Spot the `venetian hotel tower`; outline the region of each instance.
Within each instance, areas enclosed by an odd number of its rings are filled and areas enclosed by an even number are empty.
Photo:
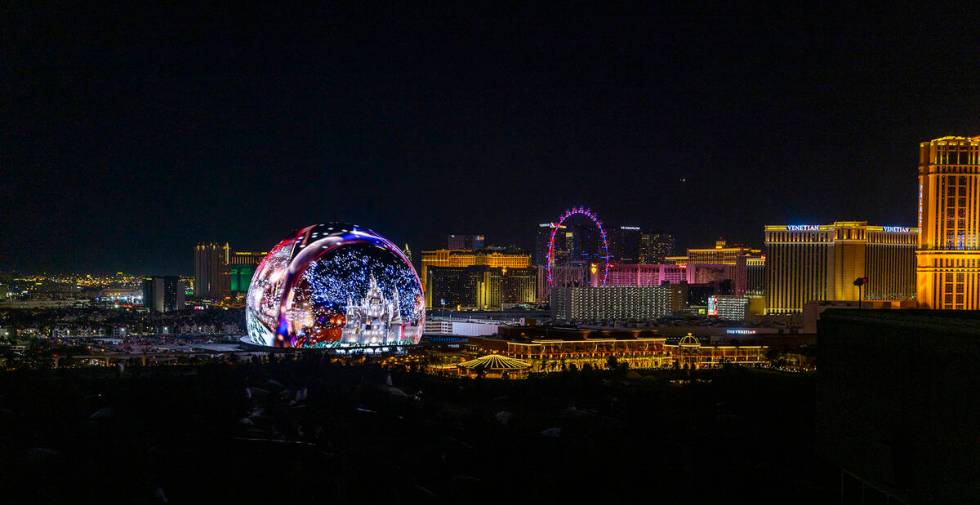
[[[947,136],[920,144],[918,213],[919,237],[916,255],[917,273],[917,299],[920,307],[933,309],[956,310],[980,310],[980,136],[969,137]]]

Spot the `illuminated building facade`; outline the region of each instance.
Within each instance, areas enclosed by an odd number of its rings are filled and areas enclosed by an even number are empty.
[[[688,249],[685,263],[688,268],[688,282],[692,284],[719,283],[729,278],[732,282],[732,288],[733,294],[740,296],[748,293],[749,279],[749,261],[763,258],[761,250],[738,245],[729,245],[725,240],[718,240],[713,248],[696,248]]]
[[[666,286],[648,286],[644,287],[567,287],[553,288],[551,292],[551,306],[552,316],[559,321],[585,322],[594,321],[650,321],[671,315],[671,297],[670,288]]]
[[[424,292],[427,306],[432,308],[443,307],[452,309],[477,306],[477,292],[479,288],[478,283],[487,269],[483,267],[471,266],[467,267],[441,267],[431,268],[432,272],[425,276]]]
[[[574,264],[562,264],[553,266],[551,281],[554,287],[575,287],[593,285],[599,281],[599,270],[596,268],[596,274],[591,273],[592,268],[580,263]],[[550,299],[550,293],[552,288],[549,284],[547,266],[537,266],[538,271],[537,288],[537,298],[539,303],[547,303]]]
[[[761,255],[761,250],[746,247],[737,245],[728,245],[726,241],[722,240],[717,240],[714,247],[706,248],[694,248],[688,249],[687,259],[689,263],[736,265],[740,259],[749,256],[753,256],[757,257]]]
[[[496,335],[502,322],[497,320],[464,319],[442,318],[428,318],[425,323],[425,334],[432,335],[479,336],[489,336]]]
[[[689,309],[698,308],[698,314],[702,315],[706,315],[706,310],[711,296],[730,294],[730,286],[730,282],[724,284],[720,283],[714,284],[683,284],[687,287],[686,296],[687,294],[686,302]]]
[[[917,285],[915,269],[915,248],[918,238],[918,229],[906,227],[893,227],[869,226],[867,230],[868,240],[865,257],[865,276],[869,278],[869,284],[865,286],[864,300],[903,301],[914,299]]]
[[[745,294],[748,296],[763,296],[765,292],[765,263],[766,259],[764,255],[756,257],[750,257],[746,259],[746,287]]]
[[[770,225],[765,227],[766,259],[766,314],[802,313],[804,304],[810,301],[858,301],[860,292],[853,280],[867,276],[869,281],[864,287],[864,298],[870,300],[909,300],[915,298],[916,284],[914,251],[919,229],[910,227],[870,226],[865,221],[842,221],[827,225]]]
[[[506,355],[531,363],[534,371],[543,372],[562,371],[562,363],[567,367],[573,365],[580,369],[587,365],[599,369],[606,368],[609,358],[613,357],[628,364],[630,368],[637,369],[666,368],[671,366],[673,362],[663,337],[623,339],[600,338],[581,340],[534,340],[530,342],[506,342]]]
[[[482,234],[452,234],[448,236],[447,244],[449,250],[478,250],[483,248],[485,244],[485,236]]]
[[[441,249],[439,250],[422,251],[421,266],[421,280],[423,286],[428,286],[427,281],[429,268],[484,266],[491,268],[512,268],[521,269],[531,267],[531,257],[527,253],[490,250],[473,251],[469,250],[457,250]]]
[[[532,338],[527,341],[488,339],[471,339],[477,346],[529,363],[532,367],[530,372],[558,372],[573,365],[580,369],[587,365],[593,368],[602,369],[606,368],[611,357],[633,369],[678,368],[692,369],[715,368],[728,364],[755,366],[767,363],[766,353],[769,347],[760,345],[704,345],[690,333],[671,345],[665,337],[640,331],[638,336],[620,338],[600,332],[586,330],[589,336],[582,338]],[[507,328],[511,332],[524,332],[522,328]]]
[[[744,345],[740,346],[728,345],[702,345],[698,338],[689,333],[673,345],[666,345],[668,353],[675,367],[686,369],[716,368],[728,364],[747,366],[755,366],[768,363],[766,356],[769,347],[758,345]]]
[[[980,310],[980,195],[980,136],[970,137],[947,136],[920,144],[918,222],[921,231],[916,254],[917,298],[919,305],[926,308],[950,310]]]
[[[639,259],[640,263],[654,264],[666,262],[666,258],[673,255],[674,251],[675,240],[672,234],[659,232],[653,233],[641,233],[639,247]]]
[[[228,263],[229,265],[230,248],[229,244],[207,243],[200,243],[195,248],[195,294],[198,298],[215,300],[223,297]]]
[[[707,315],[723,320],[734,321],[743,321],[747,318],[749,305],[749,298],[743,296],[711,295],[708,300]]]
[[[736,269],[735,265],[700,263],[690,263],[685,267],[686,275],[686,281],[691,284],[704,284],[727,285],[726,291],[732,292]]]
[[[144,278],[142,285],[143,305],[153,312],[168,312],[182,310],[185,304],[184,291],[183,283],[178,276],[156,276]]]
[[[232,296],[247,293],[253,275],[257,267],[267,253],[261,252],[254,252],[236,251],[230,254],[228,267],[228,290]]]
[[[565,226],[548,222],[550,223],[542,223],[537,226],[535,236],[534,265],[546,265],[549,246],[550,237],[552,230],[558,227],[560,232],[556,236],[556,240],[555,247],[557,256],[567,258],[568,254],[568,249],[566,245],[566,232],[570,233]]]
[[[510,306],[522,304],[534,304],[537,300],[537,268],[533,267],[519,268],[514,269],[506,268],[501,269],[500,276],[501,308],[507,308]]]
[[[641,229],[637,226],[619,226],[611,229],[609,235],[609,250],[612,262],[626,264],[636,263],[640,262],[640,251]]]
[[[606,281],[606,286],[659,286],[665,283],[674,284],[687,281],[687,269],[674,264],[611,264]],[[590,286],[598,286],[601,281],[602,272],[598,271],[594,274],[590,274]]]
[[[493,310],[517,304],[534,304],[537,300],[537,291],[538,269],[534,267],[518,268],[496,268],[485,265],[471,265],[463,267],[428,267],[425,294],[428,306],[467,309]]]

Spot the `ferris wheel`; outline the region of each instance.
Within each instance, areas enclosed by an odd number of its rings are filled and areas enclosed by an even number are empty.
[[[557,222],[553,223],[549,239],[546,258],[548,287],[554,287],[553,271],[556,260],[555,247],[556,235],[558,230],[562,228],[566,220],[575,216],[582,216],[590,220],[598,230],[600,239],[600,247],[599,256],[602,261],[601,286],[605,288],[609,270],[609,249],[607,235],[604,229],[601,221],[595,213],[589,209],[584,207],[576,207],[568,209],[562,214]],[[599,265],[594,265],[594,268],[599,269]]]

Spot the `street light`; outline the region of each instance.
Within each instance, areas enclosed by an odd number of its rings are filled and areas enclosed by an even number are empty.
[[[859,310],[861,310],[863,301],[863,293],[864,285],[869,282],[869,278],[865,276],[861,276],[863,277],[859,277],[853,281],[853,284],[859,288]]]

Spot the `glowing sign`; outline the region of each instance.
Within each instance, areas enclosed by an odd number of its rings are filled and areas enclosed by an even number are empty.
[[[707,316],[718,316],[718,303],[717,296],[710,296],[708,299]]]
[[[923,208],[923,185],[920,178],[918,197],[918,215],[917,226],[922,230]]]
[[[640,230],[640,227],[634,226],[621,226],[620,229],[625,230],[631,230],[636,231]]]
[[[753,329],[740,329],[730,328],[726,329],[726,333],[730,335],[752,335],[757,333],[757,331]]]
[[[819,225],[788,225],[786,230],[793,231],[819,231]]]
[[[883,229],[885,232],[894,233],[908,233],[912,230],[910,227],[888,226],[884,226]]]

